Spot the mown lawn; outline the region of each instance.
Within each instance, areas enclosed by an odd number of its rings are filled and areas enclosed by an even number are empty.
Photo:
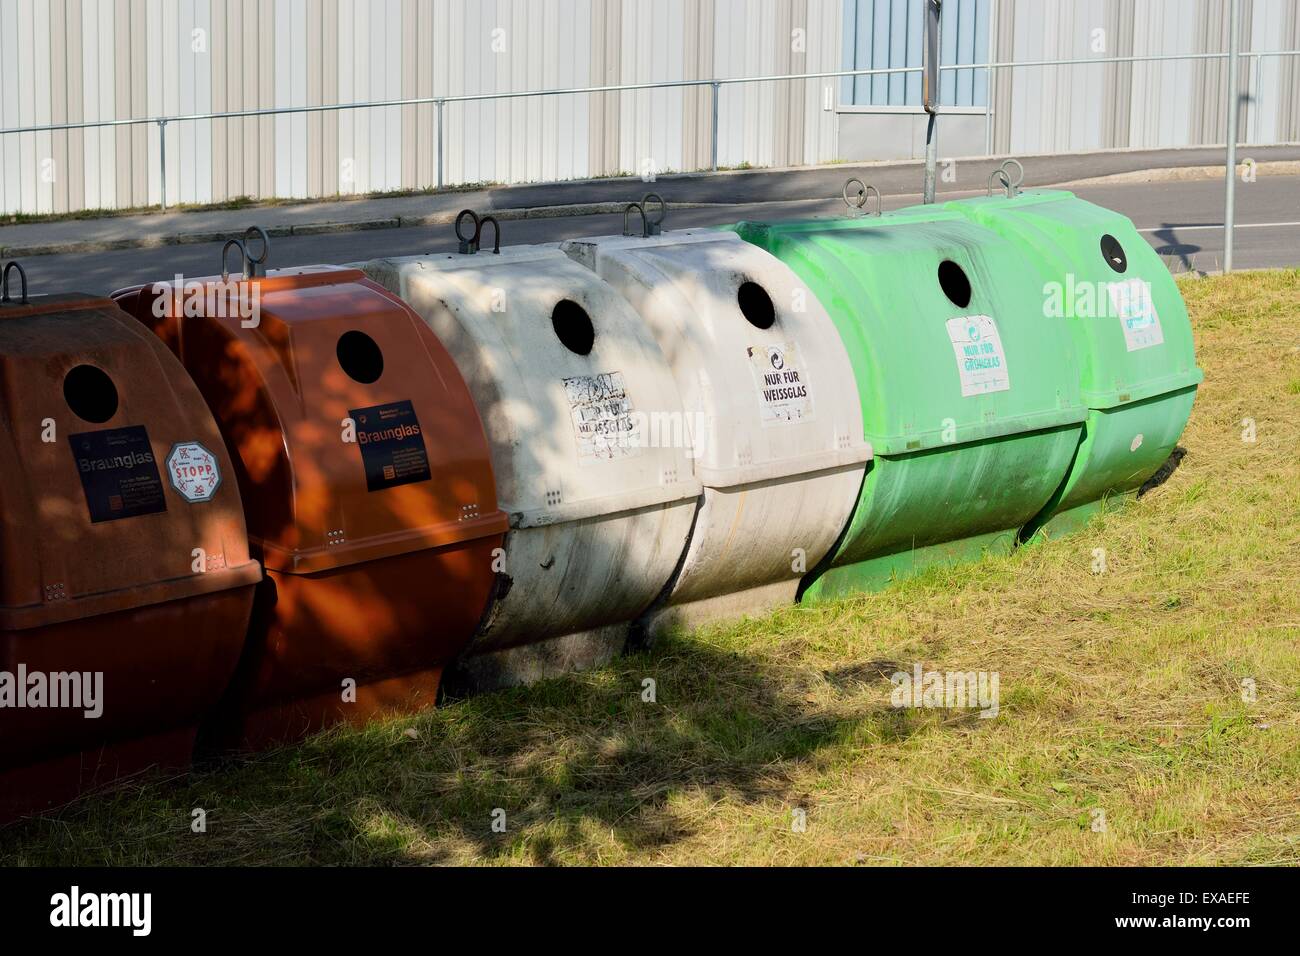
[[[148,781],[0,831],[0,863],[132,863],[1098,864],[1300,864],[1300,270],[1183,280],[1206,375],[1176,469],[1132,506],[1102,515],[1084,532],[965,568],[935,572],[882,593],[818,609],[795,609],[674,639],[603,670],[465,702],[358,731],[331,732],[301,746],[183,779]],[[964,711],[891,708],[889,673],[916,663],[933,670],[998,671],[1002,709],[992,720]],[[207,833],[191,833],[191,810],[207,810]],[[644,679],[655,681],[657,703],[642,702]],[[1256,441],[1243,441],[1243,419],[1254,419]],[[1106,572],[1093,573],[1096,548],[1105,549]],[[496,809],[504,810],[505,833],[492,829]]]

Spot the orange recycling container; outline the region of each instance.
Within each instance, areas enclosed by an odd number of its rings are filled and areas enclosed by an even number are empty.
[[[323,266],[126,289],[113,296],[177,354],[203,394],[234,458],[253,551],[266,567],[239,676],[199,742],[204,749],[256,749],[295,739],[339,721],[359,723],[382,711],[409,711],[434,703],[442,670],[471,638],[490,596],[508,517],[498,509],[486,434],[465,382],[441,343],[409,307],[356,270]]]
[[[108,299],[72,294],[27,299],[25,292],[0,301],[0,705],[0,820],[54,807],[89,789],[152,766],[184,769],[190,762],[200,718],[215,705],[237,670],[261,569],[251,556],[233,466],[203,398],[172,353]]]

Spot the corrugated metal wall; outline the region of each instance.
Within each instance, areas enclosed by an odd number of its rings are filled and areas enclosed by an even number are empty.
[[[1226,63],[1224,59],[1064,67],[1047,67],[997,71],[994,77],[994,152],[1050,152],[1113,148],[1151,148],[1223,143],[1226,118]],[[1036,0],[996,0],[995,52],[996,61],[1221,52],[1227,48],[1227,0],[1070,0],[1053,4]],[[1243,96],[1239,132],[1241,142],[1294,142],[1300,134],[1300,99],[1296,58],[1242,59],[1239,80]],[[1300,49],[1300,17],[1295,0],[1243,0],[1240,49],[1252,51]]]
[[[221,112],[264,108],[838,69],[840,0],[0,0],[0,129],[99,119]],[[300,197],[429,187],[437,181],[435,106],[423,105],[270,117],[174,122],[166,128],[168,200],[172,203],[207,203],[242,196]],[[445,106],[444,175],[446,183],[543,181],[614,173],[696,169],[710,162],[711,92],[702,88],[452,103]],[[161,199],[159,128],[151,126],[0,136],[0,211],[47,212],[156,204]],[[722,87],[719,162],[782,165],[834,159],[835,113],[823,108],[822,82],[804,81]]]
[[[845,9],[898,12],[916,0],[589,0],[0,0],[0,128],[92,120],[700,78],[829,71],[846,68]],[[166,129],[168,201],[204,204],[240,196],[313,196],[431,186],[436,178],[435,107],[425,105],[227,120],[172,122]],[[447,104],[443,144],[446,183],[528,181],[707,167],[710,159],[711,92],[706,87]],[[1222,138],[1224,64],[1183,63],[1001,71],[992,78],[995,150],[1021,152],[1213,142]],[[955,51],[979,63],[988,32],[998,60],[1093,55],[1093,29],[1104,29],[1109,54],[1222,50],[1225,0],[954,0],[958,13],[991,7],[984,33],[956,30],[946,38]],[[150,205],[160,201],[160,130],[150,126],[0,136],[0,211],[43,212]],[[722,166],[817,163],[837,158],[837,106],[847,102],[834,79],[725,85],[721,88],[718,158]],[[1241,132],[1251,142],[1300,139],[1300,65],[1292,59],[1242,64],[1242,83],[1250,92]],[[1300,13],[1294,0],[1245,0],[1244,49],[1300,48]],[[983,103],[983,71],[945,75],[946,97]],[[907,59],[909,17],[900,15],[905,34],[863,40]],[[885,102],[909,101],[907,82],[880,82]]]

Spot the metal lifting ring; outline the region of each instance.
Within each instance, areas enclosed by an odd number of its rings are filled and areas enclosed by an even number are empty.
[[[881,192],[873,185],[865,184],[861,179],[851,178],[845,182],[842,192],[843,200],[850,210],[850,215],[855,216],[861,214],[866,205],[868,194],[875,194],[875,211],[864,214],[879,216],[883,214],[883,204]],[[850,197],[850,186],[857,184],[857,189],[853,191],[856,195],[856,200]]]
[[[1006,192],[1007,198],[1013,198],[1015,195],[1015,188],[1012,183],[1010,175],[1006,169],[999,167],[990,174],[987,186],[987,195],[992,197],[993,185],[995,180],[1000,180]]]
[[[1011,186],[1017,189],[1023,184],[1025,172],[1023,165],[1020,161],[1014,158],[1009,158],[1002,163],[1000,168],[1004,170],[1013,165],[1016,169],[1017,173],[1011,182]]]
[[[632,202],[627,204],[624,209],[623,236],[632,236],[635,234],[629,229],[628,218],[629,214],[632,210],[636,210],[640,214],[642,223],[642,237],[648,237],[649,233],[649,225],[644,208],[639,202]]]
[[[246,230],[242,241],[245,278],[250,279],[258,275],[258,266],[265,264],[269,256],[270,240],[266,231],[261,226],[253,225]],[[255,257],[249,253],[250,243],[255,238],[261,240],[262,248],[260,255]]]
[[[459,250],[461,254],[473,254],[479,251],[482,239],[483,227],[488,224],[492,224],[494,235],[493,254],[500,254],[500,224],[491,214],[480,218],[473,210],[465,209],[460,212],[455,221],[455,230],[459,243]],[[474,233],[467,237],[462,231],[461,225],[467,216],[474,223]]]
[[[455,232],[459,242],[459,253],[464,254],[472,254],[477,252],[478,244],[481,228],[481,222],[479,216],[472,210],[464,208],[458,215],[455,221]],[[474,232],[471,236],[462,235],[461,224],[467,215],[474,223]]]
[[[224,245],[222,251],[222,278],[224,283],[229,280],[230,273],[227,264],[229,250],[232,246],[238,249],[240,253],[241,266],[247,267],[248,259],[248,255],[244,242],[238,238],[230,238]]]
[[[646,222],[646,235],[656,235],[662,232],[661,225],[666,217],[667,208],[666,203],[661,195],[652,192],[647,194],[641,199],[640,203]],[[659,208],[659,215],[652,219],[646,211],[650,206],[651,200],[657,201]]]
[[[865,205],[866,195],[866,184],[858,178],[849,178],[844,184],[842,190],[842,198],[847,207],[853,209],[855,208],[860,209]],[[850,187],[855,184],[859,187],[855,190],[856,200],[850,199]]]
[[[21,285],[21,297],[19,304],[28,304],[28,283],[25,271],[18,261],[12,260],[4,266],[2,275],[0,275],[0,302],[8,302],[13,301],[9,286],[11,270],[17,270]]]
[[[491,224],[494,232],[494,239],[493,254],[500,254],[500,227],[498,222],[493,216],[489,215],[482,218],[479,223],[479,227],[476,231],[474,243],[476,251],[478,249],[480,241],[482,227]]]
[[[875,194],[876,208],[874,213],[867,213],[870,215],[881,216],[883,213],[883,202],[881,192],[873,185],[867,183],[866,190]]]

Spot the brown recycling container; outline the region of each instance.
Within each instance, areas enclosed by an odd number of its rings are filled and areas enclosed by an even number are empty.
[[[158,341],[107,299],[71,294],[26,299],[25,291],[0,302],[0,669],[0,820],[56,806],[80,792],[150,766],[183,767],[189,763],[200,718],[215,705],[236,671],[261,570],[250,555],[234,470],[212,416],[181,365]]]
[[[443,667],[468,643],[487,604],[508,517],[498,509],[486,435],[465,382],[440,342],[403,302],[354,270],[316,266],[253,276],[243,279],[195,279],[190,292],[144,287],[116,292],[117,302],[147,325],[179,356],[208,402],[234,458],[254,553],[267,568],[236,684],[200,744],[207,748],[253,748],[288,741],[338,721],[360,722],[382,710],[408,710],[434,703]]]

